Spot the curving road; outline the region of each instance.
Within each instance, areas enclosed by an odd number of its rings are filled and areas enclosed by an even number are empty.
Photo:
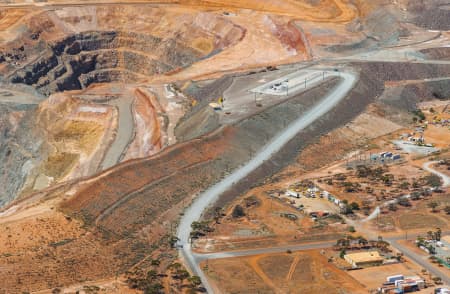
[[[121,159],[122,154],[126,151],[127,147],[133,139],[135,126],[134,119],[132,111],[132,106],[134,99],[128,96],[120,96],[118,99],[112,100],[105,103],[116,108],[118,111],[118,124],[116,135],[113,142],[109,147],[101,164],[100,169],[105,170],[117,164]]]
[[[177,233],[178,244],[181,248],[179,252],[183,258],[186,266],[196,275],[200,277],[206,290],[210,293],[213,293],[205,275],[199,266],[199,260],[195,254],[193,254],[190,243],[191,224],[196,221],[201,217],[202,212],[217,201],[220,195],[226,191],[261,165],[267,160],[271,158],[273,154],[277,152],[287,143],[296,136],[296,134],[310,125],[319,118],[334,108],[348,93],[353,87],[357,80],[357,75],[349,72],[328,72],[326,76],[340,76],[343,80],[335,89],[326,96],[317,104],[302,116],[288,126],[284,131],[274,138],[257,153],[251,160],[228,176],[198,196],[186,210],[180,221]]]
[[[443,180],[443,185],[441,186],[445,188],[450,186],[450,177],[445,174],[431,168],[430,166],[434,164],[438,163],[438,161],[430,161],[432,162],[427,162],[423,164],[423,169],[438,176]]]

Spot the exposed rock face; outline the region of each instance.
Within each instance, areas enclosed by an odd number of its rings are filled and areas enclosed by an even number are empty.
[[[23,111],[18,111],[11,107],[0,104],[0,163],[0,195],[0,207],[14,199],[18,191],[20,191],[24,185],[27,178],[26,176],[33,166],[34,161],[40,160],[45,154],[41,132],[33,128],[35,116],[35,110],[31,109]]]
[[[91,6],[87,8],[59,8],[54,10],[17,14],[10,13],[0,14],[0,31],[11,27],[2,27],[6,20],[20,21],[20,28],[6,38],[0,37],[0,80],[9,87],[30,89],[34,94],[38,93],[49,98],[39,104],[40,100],[31,104],[20,104],[27,99],[14,97],[12,106],[0,104],[0,158],[4,164],[0,165],[0,207],[21,196],[25,196],[61,182],[92,175],[125,160],[148,156],[156,153],[169,144],[167,132],[172,132],[177,122],[165,111],[172,108],[176,99],[161,105],[160,97],[137,90],[136,82],[156,76],[178,72],[198,61],[210,57],[239,42],[245,34],[245,30],[220,14],[204,12],[193,13],[147,6],[139,7]],[[112,83],[109,85],[91,85],[96,83]]]
[[[185,67],[190,65],[201,57],[201,53],[184,45],[175,39],[163,40],[155,36],[140,34],[110,31],[108,32],[86,32],[70,36],[62,40],[49,44],[39,58],[13,73],[9,78],[12,83],[23,83],[34,87],[46,95],[59,91],[81,89],[86,87],[95,82],[108,82],[122,80],[128,81],[137,79],[139,75],[148,76],[165,73],[180,67]],[[25,56],[13,55],[9,53],[3,53],[0,59],[7,63],[11,58],[26,59]]]
[[[82,89],[96,82],[133,82],[140,79],[167,73],[185,68],[200,60],[219,53],[229,46],[239,42],[245,34],[244,29],[219,15],[210,13],[188,14],[145,7],[128,11],[133,19],[123,19],[125,12],[114,8],[93,8],[86,10],[75,9],[68,11],[62,9],[55,12],[44,12],[30,16],[23,21],[24,29],[14,40],[2,44],[0,39],[0,74],[7,81],[29,85],[46,95],[56,92]]]

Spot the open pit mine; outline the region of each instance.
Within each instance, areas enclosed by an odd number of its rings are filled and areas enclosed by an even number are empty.
[[[450,4],[443,0],[228,0],[138,0],[132,1],[0,0],[0,293],[372,293],[379,280],[366,282],[347,271],[349,257],[334,257],[335,244],[352,232],[355,238],[377,239],[392,245],[391,255],[416,270],[434,291],[441,291],[450,283],[448,267],[443,270],[400,241],[395,233],[403,234],[403,228],[393,229],[389,236],[373,223],[386,208],[419,191],[419,185],[435,177],[430,193],[439,190],[439,199],[412,206],[423,215],[433,201],[444,211],[450,204],[447,188],[450,174],[443,166],[449,160],[450,84]],[[414,146],[402,153],[400,147],[390,155],[402,161],[377,160],[386,183],[415,174],[410,184],[399,185],[393,201],[385,187],[381,194],[361,188],[367,183],[349,184],[352,170],[361,176],[362,154],[376,154],[390,147],[399,135]],[[301,200],[299,188],[285,188],[299,181],[310,181],[306,203],[283,199],[285,193]],[[450,212],[442,213],[429,228],[450,229]],[[331,207],[323,195],[346,199],[340,207]],[[433,151],[406,155],[418,145]],[[401,226],[401,222],[393,216],[382,216]],[[335,222],[318,217],[332,214]],[[405,290],[395,283],[391,291]],[[349,194],[353,188],[365,195]],[[356,206],[367,208],[366,216]],[[355,208],[349,216],[346,206]],[[359,163],[351,165],[356,155]]]

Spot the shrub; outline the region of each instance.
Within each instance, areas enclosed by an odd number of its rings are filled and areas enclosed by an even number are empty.
[[[390,211],[396,211],[397,210],[397,206],[393,203],[390,203],[388,207]]]
[[[426,119],[424,118],[426,118],[424,114],[420,109],[417,109],[413,111],[413,114],[418,117],[419,120],[422,121]]]
[[[429,203],[428,204],[427,206],[432,209],[432,212],[436,212],[437,211],[436,209],[439,205],[439,203],[437,202],[433,201]]]
[[[444,211],[447,213],[445,214],[449,214],[450,216],[450,205],[447,205],[444,209]]]
[[[409,182],[405,181],[403,182],[399,185],[399,188],[404,190],[408,189],[410,185]]]
[[[405,207],[410,207],[411,205],[410,201],[406,198],[401,198],[398,200],[398,204]]]
[[[425,178],[424,178],[427,184],[428,185],[432,187],[440,187],[442,183],[441,182],[441,178],[438,176],[434,174],[430,174],[432,175],[425,176]]]
[[[421,195],[420,194],[419,192],[414,192],[412,193],[411,194],[411,200],[419,200]]]
[[[236,205],[233,210],[232,213],[232,217],[235,218],[239,218],[245,216],[245,213],[243,207],[239,205]]]
[[[354,202],[353,201],[350,205],[350,208],[353,210],[359,210],[360,208],[358,203]]]

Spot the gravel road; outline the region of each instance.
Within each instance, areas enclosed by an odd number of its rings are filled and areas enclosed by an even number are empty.
[[[189,238],[191,231],[191,224],[199,219],[203,211],[215,203],[222,194],[240,180],[244,178],[264,162],[269,159],[296,135],[300,131],[306,128],[316,120],[334,108],[348,93],[353,87],[357,81],[357,77],[354,73],[346,72],[327,72],[328,76],[334,75],[341,77],[342,81],[339,85],[312,108],[287,127],[285,130],[275,137],[265,146],[247,163],[197,197],[190,206],[186,209],[178,227],[177,236],[179,238],[180,254],[183,258],[186,265],[194,274],[200,277],[206,290],[210,293],[213,293],[204,274],[198,264],[199,261],[193,253],[189,242]]]

